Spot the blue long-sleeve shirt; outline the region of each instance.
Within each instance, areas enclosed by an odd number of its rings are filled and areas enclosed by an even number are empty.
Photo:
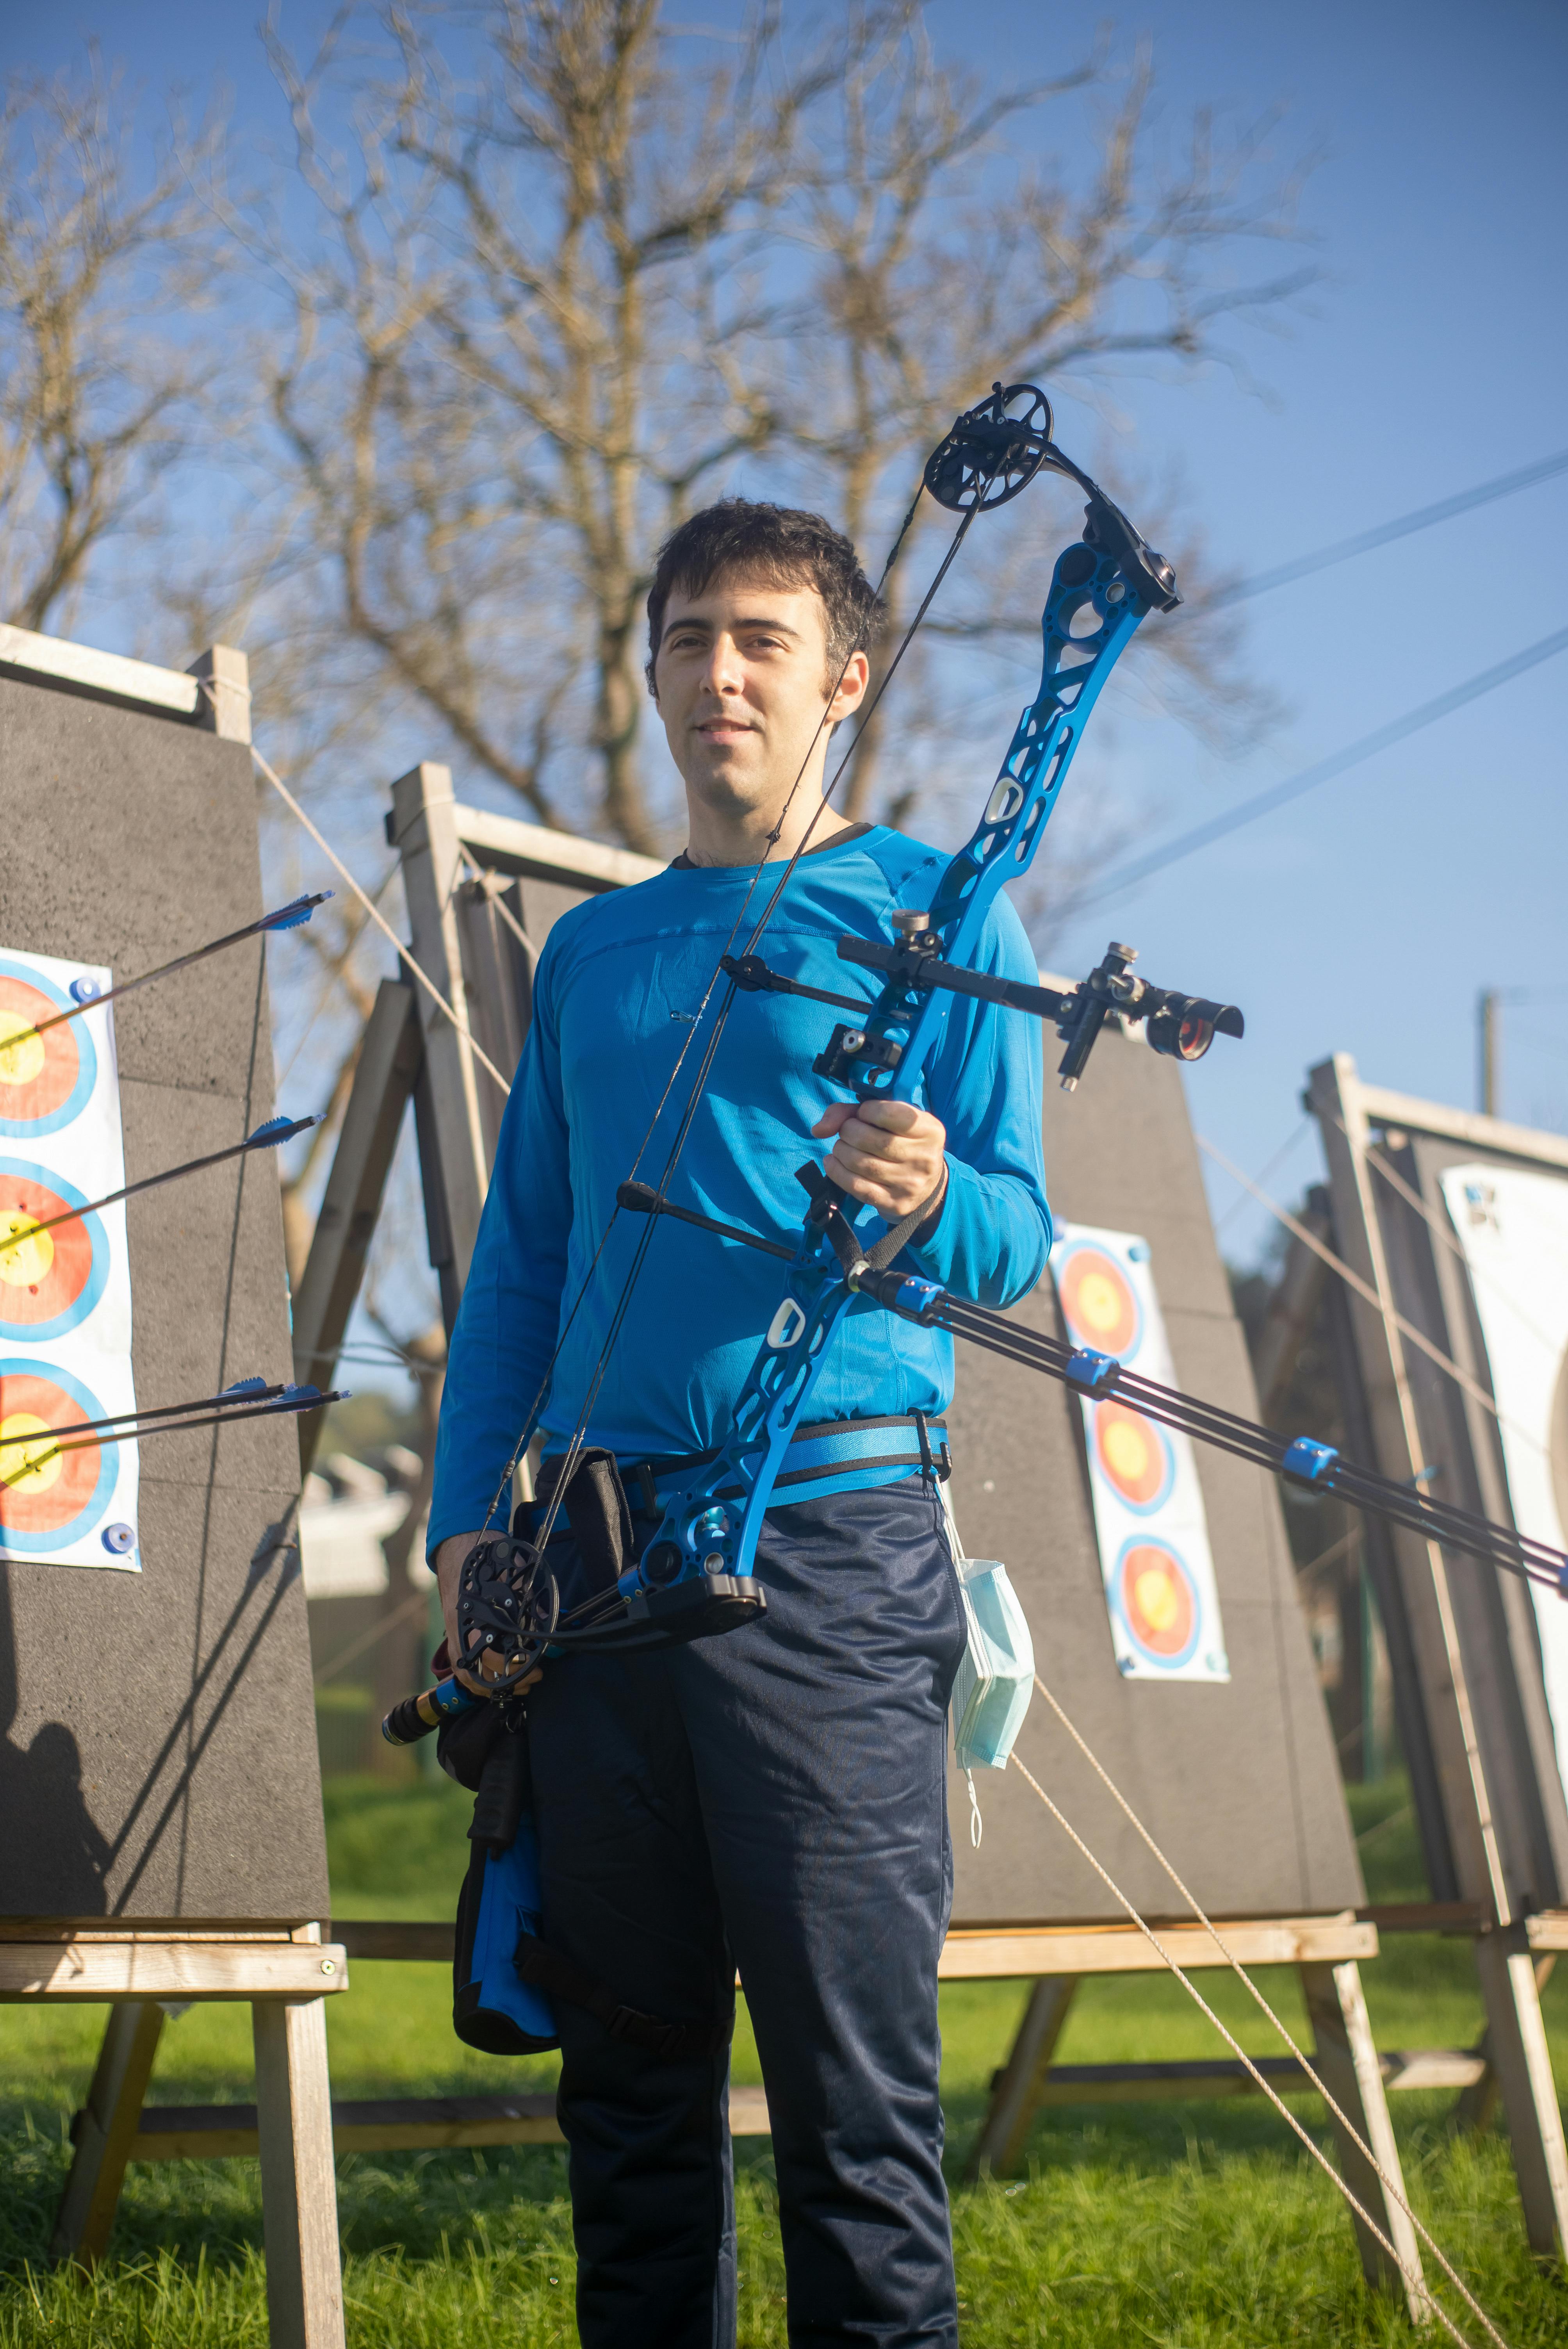
[[[504,1118],[486,1206],[451,1347],[439,1427],[428,1546],[480,1526],[585,1276],[588,1288],[562,1344],[542,1416],[547,1454],[566,1448],[645,1220],[623,1214],[595,1267],[593,1260],[733,926],[755,868],[675,867],[636,886],[593,898],[555,922],[535,973],[531,1027]],[[1033,1019],[948,996],[944,1030],[926,1064],[922,1101],[946,1126],[949,1186],[935,1229],[901,1261],[965,1297],[999,1306],[1026,1294],[1043,1272],[1052,1235],[1042,1166],[1041,1034]],[[719,1442],[781,1292],[780,1265],[758,1252],[665,1218],[658,1226],[590,1416],[588,1440],[630,1461],[708,1450]],[[824,1152],[809,1129],[839,1092],[811,1071],[837,1014],[799,997],[741,993],[733,1008],[668,1194],[675,1203],[793,1246],[807,1203],[794,1169]],[[883,827],[803,856],[765,931],[761,947],[774,968],[810,984],[874,1002],[881,977],[837,959],[839,935],[887,940],[892,908],[927,906],[948,858]],[[953,1346],[948,1337],[867,1310],[842,1323],[809,1407],[812,1422],[946,1409],[953,1396]],[[1033,984],[1038,975],[1016,909],[1000,896],[982,932],[978,967]],[[709,1034],[720,985],[635,1172],[657,1182]],[[776,884],[769,873],[752,894],[748,928]]]

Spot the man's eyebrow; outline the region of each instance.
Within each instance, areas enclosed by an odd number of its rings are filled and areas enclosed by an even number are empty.
[[[762,615],[747,614],[731,624],[738,629],[763,629],[800,642],[800,633],[781,619]],[[716,623],[696,615],[686,615],[667,622],[664,633],[667,635],[685,628],[694,628],[708,635],[713,634]]]

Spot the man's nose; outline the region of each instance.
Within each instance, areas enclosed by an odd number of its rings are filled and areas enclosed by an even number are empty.
[[[704,682],[709,690],[720,696],[738,692],[743,688],[745,678],[743,663],[736,642],[727,634],[720,634],[714,642],[705,671]]]

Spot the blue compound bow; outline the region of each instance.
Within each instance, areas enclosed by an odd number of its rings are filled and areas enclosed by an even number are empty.
[[[933,979],[932,965],[966,977],[997,891],[1027,871],[1061,792],[1075,750],[1109,674],[1148,612],[1177,605],[1173,573],[1091,482],[1085,535],[1058,557],[1043,616],[1044,663],[1039,693],[1023,713],[974,833],[947,866],[930,908],[894,916],[903,939],[886,953],[888,978],[870,1011],[836,1029],[815,1070],[861,1099],[914,1100],[947,1017],[952,990]],[[830,1243],[825,1208],[848,1197],[831,1185],[813,1203],[779,1302],[738,1403],[728,1440],[671,1504],[635,1574],[633,1609],[656,1611],[655,1594],[748,1578],[777,1474],[824,1366],[838,1325],[856,1306],[856,1288]],[[996,388],[991,400],[959,419],[926,467],[925,484],[939,502],[959,510],[1003,502],[1047,462],[1083,479],[1053,448],[1045,396],[1031,387]],[[909,1237],[865,1209],[852,1226],[862,1263],[879,1269]],[[1017,453],[1021,440],[1034,462],[998,483],[988,468]],[[1088,1048],[1075,1037],[1068,1049],[1073,1081]],[[1015,425],[1008,411],[1021,396],[1032,403],[1026,419]],[[772,973],[748,971],[739,983],[767,984]],[[1096,1000],[1097,1028],[1108,1006]]]
[[[974,835],[949,863],[931,906],[895,913],[892,943],[841,938],[841,959],[886,975],[871,1006],[774,973],[754,951],[806,842],[794,852],[740,956],[720,957],[703,1009],[723,977],[728,981],[659,1184],[624,1183],[616,1207],[648,1217],[548,1504],[530,1540],[483,1534],[464,1562],[459,1587],[459,1670],[484,1672],[490,1695],[505,1699],[552,1652],[658,1645],[720,1632],[766,1611],[766,1595],[751,1571],[764,1514],[841,1320],[854,1309],[882,1309],[950,1332],[1093,1397],[1116,1391],[1144,1413],[1287,1478],[1344,1498],[1568,1595],[1568,1556],[1343,1460],[1329,1445],[1294,1440],[1126,1371],[1113,1358],[1068,1348],[890,1267],[922,1216],[887,1229],[872,1209],[859,1212],[814,1163],[799,1171],[812,1201],[795,1250],[674,1204],[667,1189],[737,992],[763,988],[805,996],[850,1012],[813,1067],[859,1098],[913,1099],[955,993],[1052,1020],[1067,1047],[1058,1069],[1064,1087],[1074,1087],[1108,1015],[1130,1015],[1156,1051],[1187,1061],[1202,1057],[1216,1033],[1243,1033],[1236,1008],[1152,987],[1129,971],[1132,949],[1114,945],[1083,983],[1063,990],[1022,985],[975,969],[970,960],[998,889],[1028,870],[1061,791],[1068,769],[1108,675],[1148,612],[1179,603],[1172,572],[1102,492],[1053,444],[1048,403],[1034,386],[1001,387],[957,421],[925,465],[923,488],[963,521],[881,685],[884,688],[975,514],[1009,501],[1043,468],[1068,473],[1088,494],[1084,533],[1058,557],[1043,616],[1044,663],[1040,691],[1022,715]],[[720,1448],[677,1489],[642,1558],[608,1588],[564,1616],[542,1552],[585,1443],[587,1422],[658,1216],[670,1216],[786,1260],[786,1284]],[[453,1678],[397,1707],[382,1726],[391,1743],[407,1743],[482,1701]],[[535,1424],[553,1361],[491,1506],[493,1517]]]
[[[1242,1032],[1234,1009],[1151,988],[1128,972],[1130,949],[1115,947],[1082,987],[1065,991],[1021,987],[975,970],[970,962],[997,890],[1025,874],[1037,850],[1085,727],[1109,672],[1147,613],[1179,604],[1172,570],[1097,485],[1054,445],[1049,404],[1037,387],[995,385],[990,398],[959,418],[924,466],[923,490],[963,520],[937,576],[938,584],[975,515],[1011,501],[1043,469],[1067,473],[1088,495],[1084,533],[1058,557],[1043,616],[1044,665],[1039,693],[1023,714],[974,834],[948,864],[931,907],[895,915],[892,944],[841,939],[841,957],[887,974],[871,1008],[779,977],[753,951],[794,864],[791,857],[743,956],[720,962],[729,984],[715,1021],[715,1041],[738,990],[769,986],[851,1009],[814,1067],[860,1098],[913,1099],[955,991],[1051,1018],[1067,1042],[1062,1082],[1073,1086],[1108,1012],[1132,1012],[1156,1050],[1195,1060],[1217,1032]],[[718,1453],[684,1485],[640,1559],[602,1595],[563,1618],[541,1554],[583,1442],[597,1381],[593,1381],[542,1524],[529,1541],[486,1537],[464,1561],[459,1598],[461,1667],[488,1664],[495,1694],[515,1688],[547,1650],[637,1646],[711,1634],[764,1611],[766,1599],[750,1568],[775,1480],[844,1316],[857,1307],[857,1278],[887,1264],[910,1236],[866,1210],[852,1227],[834,1207],[843,1197],[813,1165],[800,1175],[815,1195],[779,1300]],[[618,1207],[664,1213],[671,1174],[714,1056],[711,1040],[660,1186],[623,1185]],[[649,1223],[603,1344],[601,1375],[654,1226]],[[930,603],[934,582],[888,674]]]

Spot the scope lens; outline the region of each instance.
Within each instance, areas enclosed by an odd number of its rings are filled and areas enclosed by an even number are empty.
[[[1183,999],[1177,999],[1149,1017],[1144,1030],[1150,1046],[1159,1054],[1190,1063],[1203,1058],[1216,1032],[1212,1021],[1198,1015],[1191,1006],[1191,999],[1185,999],[1190,1008],[1183,1013],[1177,1007]]]

